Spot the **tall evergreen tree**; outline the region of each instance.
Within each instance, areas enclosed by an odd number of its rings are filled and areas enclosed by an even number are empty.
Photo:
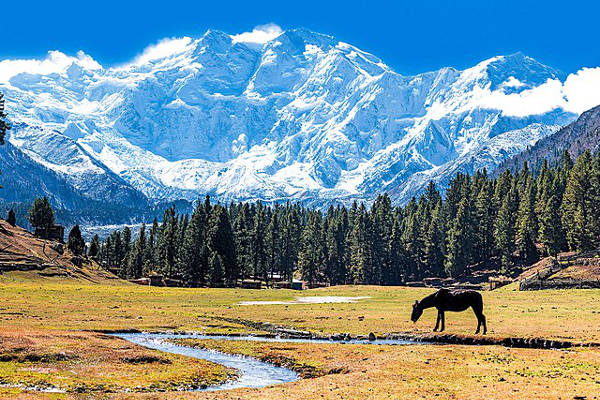
[[[99,236],[95,234],[92,239],[90,243],[90,245],[88,249],[88,257],[92,258],[93,259],[97,259],[100,255],[101,248]]]
[[[235,283],[239,276],[239,272],[237,267],[234,243],[234,237],[228,214],[224,208],[218,204],[213,207],[208,222],[207,235],[206,239],[211,252],[211,256],[214,261],[219,263],[220,268],[222,268],[224,282],[230,285]],[[214,282],[215,275],[213,270],[211,273],[211,282]],[[211,269],[216,265],[211,262]]]
[[[473,229],[473,220],[471,200],[466,196],[460,202],[458,207],[456,216],[452,222],[447,237],[447,252],[445,264],[445,268],[448,274],[453,277],[461,276],[464,273],[467,266],[472,261],[473,241],[474,234]]]
[[[280,273],[281,271],[281,243],[279,217],[276,209],[272,214],[268,225],[267,226],[265,238],[267,255],[267,264],[270,273],[267,280],[272,280],[275,272]]]
[[[248,203],[244,203],[241,207],[235,218],[234,227],[237,263],[240,271],[240,278],[244,279],[252,274],[253,259],[252,256],[252,244],[253,222],[250,213],[250,207]]]
[[[75,225],[71,230],[68,235],[67,247],[76,255],[81,255],[85,253],[85,241],[82,236],[79,225]]]
[[[515,246],[515,231],[514,227],[515,204],[514,197],[511,190],[504,198],[497,215],[494,226],[494,232],[496,247],[501,258],[502,268],[500,269],[506,270],[512,267],[512,257]]]
[[[265,237],[266,225],[266,218],[263,204],[259,202],[256,205],[256,209],[254,215],[252,238],[252,270],[254,276],[267,281],[267,275],[268,267],[267,265]]]
[[[298,267],[301,273],[303,279],[307,281],[310,286],[317,282],[321,282],[323,278],[324,248],[322,240],[321,223],[321,214],[317,211],[309,212],[308,221],[301,235],[301,244],[298,259]]]
[[[49,228],[53,226],[55,221],[54,212],[46,196],[42,198],[36,198],[34,202],[29,210],[28,215],[28,219],[32,226],[43,230],[47,232]]]
[[[132,234],[132,232],[129,226],[125,226],[122,233],[122,241],[123,251],[122,260],[124,263],[127,256],[128,256],[131,250]]]
[[[525,264],[530,265],[538,260],[537,250],[535,245],[537,232],[537,220],[534,210],[535,192],[534,182],[530,177],[525,184],[524,191],[519,206],[517,225],[517,239],[519,254],[521,259]]]
[[[136,279],[141,277],[143,273],[143,267],[145,262],[146,248],[146,228],[145,223],[142,223],[139,234],[132,247],[127,257],[127,270],[126,274],[128,278],[132,279]]]
[[[562,208],[563,225],[565,228],[567,241],[570,249],[583,251],[592,249],[597,247],[597,241],[599,231],[600,217],[596,212],[598,199],[598,195],[594,183],[597,179],[593,170],[593,165],[591,153],[587,150],[583,155],[578,158],[575,164],[570,171],[566,185]]]
[[[441,201],[438,200],[438,203],[435,207],[431,215],[430,221],[427,225],[427,229],[424,244],[424,257],[426,268],[429,274],[435,276],[441,276],[444,270],[445,244],[445,234],[444,213],[441,205]]]
[[[8,224],[9,224],[14,227],[15,225],[16,227],[16,218],[14,210],[11,208],[8,212],[7,220]]]
[[[377,197],[373,205],[371,213],[371,231],[370,235],[373,242],[372,247],[372,252],[373,256],[371,276],[369,282],[377,284],[383,284],[385,280],[389,279],[390,275],[388,245],[390,238],[393,225],[393,218],[391,200],[386,193]]]
[[[299,214],[297,208],[288,206],[286,209],[285,223],[283,228],[281,248],[282,246],[282,270],[284,275],[288,281],[292,280],[294,270],[297,269],[298,255],[300,244],[300,239],[302,228]]]
[[[158,248],[158,260],[161,272],[166,276],[170,278],[174,277],[176,259],[177,229],[177,222],[178,220],[176,216],[174,207],[166,210],[163,216],[163,220]]]
[[[398,212],[395,217],[388,247],[389,257],[389,265],[390,275],[388,278],[388,284],[393,285],[398,285],[406,281],[407,273],[407,266],[410,262],[410,258],[406,253],[405,245],[402,238],[403,234],[401,215]]]
[[[476,231],[475,250],[475,263],[489,261],[494,251],[494,221],[496,213],[494,206],[491,184],[486,181],[481,188],[477,196],[475,205],[476,221],[475,227]]]
[[[212,287],[220,287],[224,285],[225,277],[225,268],[223,264],[223,260],[220,254],[214,251],[210,251],[211,253],[209,260],[209,281]]]
[[[206,217],[204,213],[204,207],[199,201],[184,232],[183,244],[178,253],[178,269],[184,280],[191,286],[196,286],[205,281],[208,270],[208,266],[204,262],[207,250],[205,241],[206,227]]]

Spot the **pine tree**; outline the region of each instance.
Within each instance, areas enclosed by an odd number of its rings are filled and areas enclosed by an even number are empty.
[[[406,280],[418,280],[424,278],[424,269],[422,263],[424,256],[424,251],[425,247],[422,241],[421,229],[419,223],[418,207],[415,199],[413,198],[408,204],[405,209],[402,239],[404,250],[407,255],[406,272]]]
[[[371,230],[370,237],[372,241],[372,251],[373,255],[371,277],[369,281],[375,284],[382,284],[390,277],[388,245],[390,239],[393,221],[391,200],[387,194],[378,196],[373,205],[371,213]]]
[[[398,212],[394,219],[390,240],[388,245],[390,274],[388,284],[393,285],[398,285],[406,281],[407,271],[407,266],[409,263],[409,258],[406,253],[405,247],[402,238],[402,233],[403,233],[401,216]]]
[[[539,233],[540,239],[544,246],[548,255],[555,256],[564,249],[564,236],[562,230],[562,225],[560,215],[560,202],[557,195],[553,194],[546,202],[540,214],[540,228]]]
[[[494,226],[495,212],[491,185],[486,181],[478,193],[475,205],[476,220],[475,261],[476,263],[489,261],[494,251]]]
[[[300,251],[298,257],[298,267],[302,275],[302,278],[308,282],[310,286],[317,282],[321,282],[323,278],[324,248],[322,240],[321,221],[321,214],[317,211],[309,212],[308,221],[302,233]]]
[[[325,274],[329,282],[333,285],[345,284],[347,278],[346,263],[346,257],[345,241],[347,225],[347,213],[343,213],[339,208],[335,210],[331,207],[328,213],[327,222],[327,226],[325,234],[326,260]]]
[[[280,226],[277,211],[276,209],[272,214],[268,225],[267,226],[265,238],[267,255],[267,264],[269,267],[270,273],[269,280],[272,280],[275,272],[280,273],[281,271],[281,249]]]
[[[223,273],[223,278],[227,284],[234,284],[240,275],[237,267],[234,243],[234,237],[228,214],[224,208],[218,204],[213,207],[208,222],[207,235],[206,239],[212,255],[211,257],[218,256],[219,265]],[[215,272],[211,270],[211,283],[215,283]],[[211,268],[215,266],[211,263]]]
[[[101,249],[99,237],[96,233],[92,239],[90,243],[90,245],[88,249],[88,257],[93,258],[91,259],[96,259],[99,257],[100,253],[100,247]]]
[[[460,202],[458,207],[456,216],[450,226],[447,237],[447,252],[445,264],[446,272],[452,277],[456,277],[460,276],[464,273],[467,266],[472,260],[472,248],[474,232],[473,231],[473,223],[472,206],[468,197],[464,197]]]
[[[537,219],[534,211],[535,191],[533,180],[529,178],[525,184],[524,192],[519,205],[517,224],[517,238],[519,254],[522,261],[527,265],[531,265],[539,259],[535,244],[537,232]]]
[[[212,287],[219,287],[223,286],[225,278],[225,270],[221,256],[216,252],[211,252],[209,259],[209,282]]]
[[[363,203],[361,204],[356,213],[350,238],[350,272],[353,282],[359,284],[366,284],[373,283],[378,277],[374,275],[373,260],[373,248],[371,220]]]
[[[37,198],[29,210],[28,217],[29,221],[33,227],[38,228],[44,231],[47,236],[48,229],[53,226],[55,221],[54,212],[46,196],[42,198]]]
[[[570,171],[567,181],[562,207],[563,226],[565,227],[567,241],[570,249],[582,251],[590,250],[597,247],[598,229],[599,224],[598,217],[594,211],[597,207],[598,195],[593,183],[595,179],[591,153],[587,150],[583,155],[579,157],[575,164]]]
[[[158,247],[157,244],[160,230],[158,222],[156,218],[154,218],[152,226],[149,232],[148,238],[146,242],[146,246],[144,260],[145,258],[142,274],[147,275],[156,268]]]
[[[158,248],[158,261],[162,273],[166,276],[170,278],[174,277],[176,258],[176,254],[177,222],[178,220],[176,216],[174,207],[166,210],[163,217],[163,220]]]
[[[515,216],[514,196],[511,191],[504,197],[496,218],[494,226],[494,233],[495,241],[501,260],[503,270],[508,270],[512,265],[512,256],[514,251],[515,243],[514,214]]]
[[[300,239],[302,228],[298,210],[294,207],[287,206],[285,222],[283,228],[281,248],[282,246],[282,270],[285,277],[288,281],[292,280],[294,270],[296,269],[298,261],[298,255],[300,243]]]
[[[234,226],[235,239],[237,262],[240,273],[240,277],[242,280],[252,274],[252,234],[253,222],[250,213],[250,207],[248,203],[244,203],[238,213],[235,219]]]
[[[8,212],[7,220],[8,224],[9,224],[14,227],[15,225],[16,227],[16,218],[14,210],[11,208]]]
[[[266,281],[268,268],[267,266],[265,238],[266,222],[265,212],[262,203],[258,202],[256,205],[256,209],[254,216],[252,235],[251,255],[252,261],[252,272],[255,278],[259,278]]]
[[[183,243],[178,255],[178,268],[184,281],[189,285],[194,286],[198,286],[201,282],[205,282],[208,271],[208,266],[204,265],[205,253],[207,251],[206,244],[204,239],[206,234],[206,217],[204,213],[204,207],[199,201],[184,232]]]
[[[75,225],[71,230],[68,235],[67,248],[72,251],[76,255],[81,255],[85,253],[85,241],[82,236],[79,225]]]
[[[143,273],[143,267],[145,262],[146,246],[146,227],[144,223],[142,223],[139,234],[133,245],[127,257],[126,274],[127,278],[132,279],[136,279],[141,277]]]
[[[122,238],[123,253],[122,256],[122,263],[124,264],[131,250],[132,234],[131,229],[127,226],[125,226],[123,230],[121,238]]]
[[[112,250],[110,254],[111,256],[111,265],[118,268],[120,272],[118,273],[122,273],[121,266],[122,268],[122,261],[124,257],[124,253],[122,244],[121,231],[116,231],[113,238],[112,243]]]
[[[440,199],[435,207],[432,213],[431,218],[428,224],[424,242],[424,260],[428,274],[434,276],[441,276],[444,270],[445,246],[445,241],[444,216]]]

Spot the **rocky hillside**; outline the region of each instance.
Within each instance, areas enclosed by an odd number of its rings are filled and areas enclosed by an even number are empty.
[[[27,231],[17,226],[13,227],[4,220],[0,220],[0,281],[30,280],[44,278],[68,279],[90,283],[123,283],[118,277],[104,270],[94,261],[76,257],[61,243],[45,240],[35,237]]]
[[[537,144],[505,162],[499,167],[499,171],[506,169],[517,170],[526,162],[533,168],[539,167],[545,159],[552,163],[557,162],[566,149],[574,159],[586,150],[590,150],[593,152],[600,150],[600,106],[599,106],[585,112],[574,122],[545,138],[540,140]]]

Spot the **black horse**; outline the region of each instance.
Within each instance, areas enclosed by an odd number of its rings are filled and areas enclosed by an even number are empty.
[[[424,309],[435,307],[438,311],[437,322],[434,331],[437,331],[441,321],[441,327],[440,332],[445,330],[445,311],[452,311],[457,312],[464,311],[471,307],[477,317],[478,323],[476,334],[480,333],[480,328],[483,324],[483,334],[487,333],[486,319],[483,313],[483,300],[481,294],[473,290],[459,290],[439,289],[438,291],[424,298],[420,301],[415,301],[412,312],[411,319],[414,323],[418,320],[422,314]]]

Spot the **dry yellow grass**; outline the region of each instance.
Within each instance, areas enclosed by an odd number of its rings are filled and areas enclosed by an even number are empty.
[[[225,323],[212,317],[236,318],[276,323],[321,333],[349,332],[355,334],[403,332],[408,333],[429,333],[435,323],[435,310],[427,310],[416,325],[409,320],[412,302],[430,293],[432,289],[399,287],[345,286],[299,292],[288,290],[198,289],[144,287],[135,285],[124,286],[34,282],[18,283],[4,281],[0,286],[0,328],[24,328],[89,330],[100,329],[192,330],[213,333],[230,333],[248,330],[244,326],[234,323]],[[580,342],[600,341],[600,290],[556,290],[520,292],[510,286],[491,292],[483,292],[485,308],[490,336],[542,337]],[[355,303],[327,304],[254,305],[236,305],[241,301],[290,300],[297,296],[371,296]],[[472,335],[476,327],[476,319],[471,311],[460,313],[448,313],[446,319],[447,332]]]
[[[331,344],[281,344],[273,345],[242,342],[209,342],[203,341],[195,345],[268,359],[290,358],[299,363],[307,363],[325,371],[342,369],[345,373],[332,373],[319,377],[262,389],[243,389],[220,393],[172,394],[163,395],[147,394],[133,396],[119,395],[115,399],[249,399],[271,400],[280,399],[337,399],[445,399],[476,400],[484,399],[572,399],[576,398],[597,399],[600,392],[600,352],[593,350],[563,351],[506,348],[498,346],[445,346],[439,345],[385,346]]]
[[[80,331],[103,329],[189,330],[211,333],[245,332],[249,329],[240,323],[222,321],[221,317],[273,323],[323,333],[349,332],[355,334],[403,332],[403,333],[429,333],[435,322],[435,311],[427,310],[417,325],[409,321],[410,308],[414,300],[431,293],[431,289],[392,287],[346,286],[299,292],[283,290],[199,289],[155,288],[130,285],[83,285],[79,283],[49,282],[37,279],[18,282],[6,276],[0,280],[0,338],[11,332],[41,332],[49,337],[68,334],[83,335]],[[478,347],[429,345],[384,347],[334,344],[318,345],[270,345],[257,343],[214,343],[206,344],[225,350],[312,366],[320,377],[265,389],[232,391],[225,393],[194,393],[114,394],[118,398],[138,398],[169,399],[173,398],[276,399],[388,399],[454,398],[459,399],[530,399],[586,397],[590,400],[600,392],[600,353],[592,348],[573,351],[555,351],[524,349],[508,349],[497,346]],[[600,341],[600,290],[569,290],[530,292],[518,292],[511,286],[492,292],[483,292],[490,336],[542,337],[585,342]],[[296,296],[330,296],[370,296],[356,303],[336,304],[238,305],[240,301],[291,300]],[[464,313],[448,313],[447,332],[472,335],[476,326],[474,315],[469,311]],[[5,398],[57,398],[65,395],[35,393],[22,393],[18,390],[4,388],[0,393]],[[81,382],[94,382],[93,369],[76,369],[73,378]],[[95,346],[88,339],[79,344],[81,351]],[[184,381],[186,374],[181,370],[169,379]],[[348,369],[348,373],[326,374],[334,368]],[[121,346],[111,338],[110,346]]]
[[[149,350],[129,343],[120,339],[97,333],[85,332],[10,331],[2,330],[0,334],[0,381],[6,392],[22,391],[15,386],[33,387],[43,389],[60,389],[69,393],[100,394],[111,392],[127,392],[162,391],[176,390],[181,387],[199,387],[211,385],[225,381],[235,372],[220,365],[205,361]]]

